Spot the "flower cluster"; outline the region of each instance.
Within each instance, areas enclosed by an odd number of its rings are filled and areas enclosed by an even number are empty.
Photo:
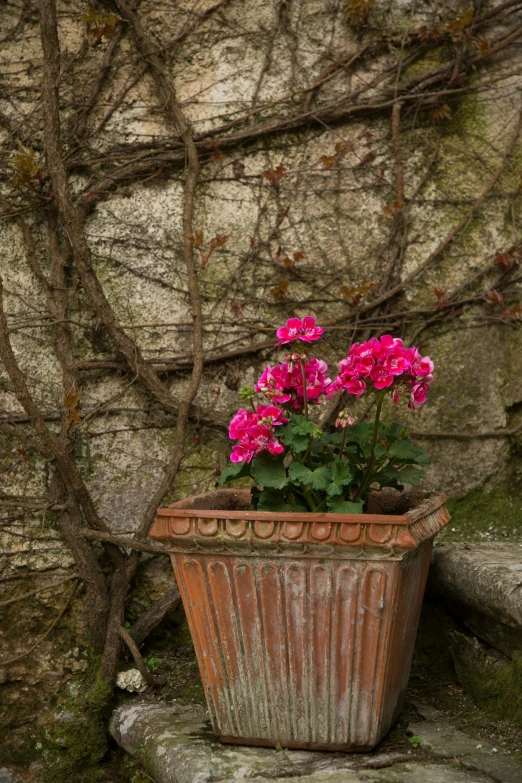
[[[255,411],[249,411],[245,409],[240,409],[229,424],[229,435],[231,439],[240,441],[233,448],[230,458],[232,462],[239,463],[244,462],[249,463],[255,455],[265,450],[274,455],[282,454],[284,447],[274,435],[273,427],[287,423],[288,419],[284,417],[282,409],[269,405],[258,405]]]
[[[323,328],[315,325],[315,318],[307,315],[304,319],[292,318],[288,320],[286,325],[278,329],[276,333],[279,339],[278,346],[289,343],[297,339],[307,342],[315,341],[321,338],[324,332]]]
[[[405,348],[402,339],[385,335],[351,345],[347,357],[339,363],[339,374],[333,382],[329,376],[327,364],[322,360],[297,353],[289,354],[285,362],[274,366],[266,366],[255,386],[255,392],[264,396],[271,404],[258,405],[254,410],[240,409],[229,426],[230,438],[239,442],[233,447],[231,459],[235,463],[250,462],[254,456],[265,450],[274,455],[283,454],[284,447],[274,434],[274,427],[288,423],[280,406],[286,406],[286,410],[303,411],[308,419],[307,404],[345,392],[360,398],[369,386],[380,392],[387,390],[391,393],[393,402],[397,404],[402,394],[409,394],[409,408],[417,409],[424,403],[432,381],[434,365],[429,357],[423,357],[415,347]],[[302,319],[290,318],[286,325],[277,330],[278,346],[298,340],[308,342],[319,340],[325,329],[316,325],[315,318],[308,316]],[[354,423],[347,411],[342,411],[336,422],[336,426],[345,429]],[[254,390],[249,389],[243,399],[253,400]]]
[[[324,361],[314,358],[300,357],[296,354],[289,356],[285,363],[272,367],[266,366],[255,387],[256,391],[265,395],[272,403],[283,404],[288,403],[293,409],[300,409],[303,404],[304,392],[303,373],[306,385],[306,397],[308,401],[318,401],[332,383],[328,373],[328,366]]]
[[[327,389],[328,397],[346,390],[350,394],[360,397],[366,390],[368,384],[372,384],[375,389],[379,391],[392,387],[392,401],[397,404],[402,393],[410,392],[409,408],[416,409],[424,403],[432,381],[434,365],[429,357],[422,357],[417,348],[405,348],[402,339],[384,335],[380,338],[373,338],[363,343],[356,343],[350,347],[347,358],[339,362],[339,375]]]

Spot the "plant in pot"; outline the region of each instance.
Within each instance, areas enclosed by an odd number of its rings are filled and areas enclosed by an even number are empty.
[[[405,397],[414,411],[424,403],[433,377],[433,362],[389,335],[352,345],[332,381],[326,363],[303,350],[323,336],[323,330],[311,317],[291,319],[277,331],[278,345],[292,348],[281,365],[267,366],[253,389],[244,389],[241,394],[250,407],[240,409],[231,421],[229,435],[236,443],[219,484],[250,476],[252,489],[218,489],[159,510],[151,536],[169,547],[195,647],[214,731],[226,742],[314,749],[367,750],[377,744],[398,717],[409,675],[413,649],[434,535],[449,521],[443,494],[398,491],[419,482],[429,461],[422,447],[412,444],[405,426],[380,422],[381,407],[387,393],[396,405]],[[370,390],[376,393],[375,421],[356,423],[347,407],[342,410],[331,433],[316,424],[314,412],[328,397],[360,397]]]

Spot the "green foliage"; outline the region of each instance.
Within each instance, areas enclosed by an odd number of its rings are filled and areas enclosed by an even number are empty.
[[[411,737],[410,736],[409,741],[413,748],[418,748],[421,744],[421,738],[415,735]]]
[[[163,659],[157,657],[151,656],[143,659],[144,663],[148,666],[151,671],[156,672],[161,666],[163,662]]]
[[[290,482],[285,469],[282,458],[270,458],[263,454],[261,457],[253,461],[251,470],[257,484],[267,488],[282,489]]]
[[[231,480],[241,478],[250,475],[250,468],[248,464],[242,463],[233,463],[224,470],[221,475],[218,483],[222,485]]]
[[[113,37],[116,33],[116,24],[122,20],[120,16],[112,12],[107,13],[99,12],[90,7],[81,15],[81,20],[87,23],[87,28],[91,38],[91,42],[93,46],[99,45],[103,39],[107,40]]]
[[[18,142],[18,151],[11,157],[10,165],[13,170],[12,179],[13,184],[17,187],[31,186],[34,190],[35,183],[41,178],[42,174],[35,151],[31,147],[27,147]]]
[[[422,447],[413,444],[408,436],[408,430],[400,424],[379,424],[376,433],[374,423],[361,423],[346,427],[345,443],[341,432],[325,433],[303,415],[290,414],[288,425],[278,428],[277,437],[286,448],[282,455],[275,457],[263,452],[252,459],[251,463],[238,463],[225,468],[219,481],[220,486],[237,478],[252,477],[256,486],[252,488],[253,507],[261,511],[325,511],[348,514],[362,513],[370,491],[384,487],[402,488],[406,485],[415,485],[424,475],[423,468],[430,462]],[[372,450],[375,435],[375,446]]]

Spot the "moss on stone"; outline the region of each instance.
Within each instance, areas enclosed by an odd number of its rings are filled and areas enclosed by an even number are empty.
[[[516,485],[512,488],[508,488],[503,484],[488,492],[484,489],[478,489],[471,492],[462,499],[449,501],[448,509],[453,518],[440,538],[444,540],[451,540],[455,541],[468,540],[482,541],[487,540],[510,540],[517,541],[522,540],[522,494],[520,486]]]
[[[77,783],[97,783],[100,779],[100,762],[107,752],[108,746],[107,724],[113,704],[113,687],[99,676],[99,657],[89,652],[89,667],[83,674],[77,688],[71,688],[71,695],[63,706],[64,720],[59,720],[53,729],[45,738],[44,752],[46,780],[50,783],[69,783],[73,780]]]
[[[474,700],[487,714],[504,720],[508,719],[522,727],[522,651],[515,652],[512,661],[491,655],[476,639],[455,631],[450,633],[452,653],[459,681]]]

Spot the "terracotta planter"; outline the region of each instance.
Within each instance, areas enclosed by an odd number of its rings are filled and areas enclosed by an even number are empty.
[[[275,513],[228,509],[249,508],[248,490],[221,490],[192,498],[159,511],[150,536],[166,545],[171,555],[195,647],[214,731],[223,742],[324,750],[367,750],[377,745],[399,715],[409,675],[415,639],[434,535],[450,520],[442,493],[420,501],[418,506],[402,514],[360,514]]]

